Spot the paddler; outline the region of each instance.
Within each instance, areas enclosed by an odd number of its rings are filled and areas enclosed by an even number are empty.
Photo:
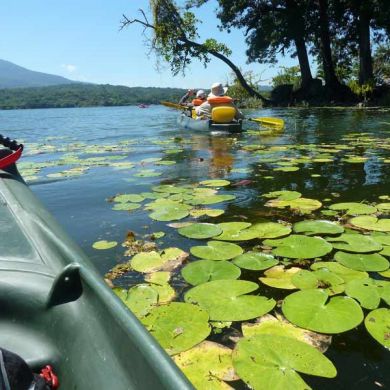
[[[222,83],[218,82],[211,85],[211,91],[207,98],[207,100],[195,109],[196,115],[201,118],[211,118],[211,113],[213,108],[218,107],[235,107],[235,112],[234,119],[239,119],[243,118],[243,115],[238,109],[235,105],[232,98],[226,95],[227,89],[226,87],[223,87]]]
[[[192,107],[196,107],[199,106],[204,103],[207,99],[206,94],[204,90],[200,90],[196,93],[196,97],[190,103],[186,102],[194,95],[194,91],[190,89],[189,89],[185,95],[180,99],[179,104],[183,105],[187,105]]]

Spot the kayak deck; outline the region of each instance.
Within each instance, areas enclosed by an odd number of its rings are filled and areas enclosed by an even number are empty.
[[[210,120],[198,120],[194,119],[183,113],[178,117],[177,122],[180,127],[197,131],[222,131],[232,133],[237,133],[242,132],[242,122],[241,120],[229,123],[216,123]]]
[[[157,343],[133,315],[105,284],[80,248],[69,238],[20,178],[7,172],[1,171],[0,186],[0,218],[1,222],[0,259],[0,346],[20,355],[36,371],[48,364],[53,366],[63,389],[194,389],[189,382]]]

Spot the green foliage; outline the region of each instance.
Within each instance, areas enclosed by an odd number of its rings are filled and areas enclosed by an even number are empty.
[[[374,89],[375,85],[374,80],[372,80],[368,83],[367,83],[360,85],[358,81],[354,79],[347,84],[352,91],[354,93],[365,100],[371,95]]]
[[[301,80],[300,70],[298,66],[293,66],[291,67],[281,67],[281,69],[278,74],[278,75],[272,78],[272,83],[273,87],[275,87],[288,84],[293,85],[294,89],[296,89],[300,86]]]
[[[80,83],[78,84],[62,85],[43,87],[4,89],[0,89],[0,109],[19,109],[42,108],[58,108],[79,107],[102,106],[119,106],[134,105],[142,103],[147,104],[158,104],[162,100],[177,101],[186,91],[182,89],[170,88],[147,88],[137,87],[131,88],[123,86],[102,85],[84,84]]]

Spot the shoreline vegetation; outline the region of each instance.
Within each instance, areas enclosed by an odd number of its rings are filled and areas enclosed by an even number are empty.
[[[73,84],[38,87],[16,88],[0,89],[0,110],[26,109],[55,108],[98,107],[129,106],[144,104],[159,104],[163,100],[177,102],[185,94],[186,90],[178,88],[138,87],[115,86],[111,85],[79,84]],[[277,104],[266,105],[269,107],[314,108],[348,109],[390,109],[390,87],[382,90],[382,97],[366,102],[353,101],[349,102],[330,101],[326,99],[319,99],[314,95],[313,100],[303,101],[294,101],[294,92],[291,87],[288,96],[289,98]],[[234,83],[229,88],[229,94],[237,100],[240,108],[262,108],[264,105],[261,100],[244,96]],[[262,91],[263,95],[272,98],[278,87],[270,91]],[[320,91],[325,87],[320,87]]]

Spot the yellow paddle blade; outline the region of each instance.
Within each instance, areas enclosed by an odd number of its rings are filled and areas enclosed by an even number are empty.
[[[160,101],[160,104],[170,108],[173,108],[181,110],[187,110],[188,108],[188,107],[175,103],[170,102],[166,101]]]
[[[284,120],[280,118],[268,117],[261,117],[257,118],[249,118],[248,120],[262,124],[279,127],[279,128],[284,126]]]

